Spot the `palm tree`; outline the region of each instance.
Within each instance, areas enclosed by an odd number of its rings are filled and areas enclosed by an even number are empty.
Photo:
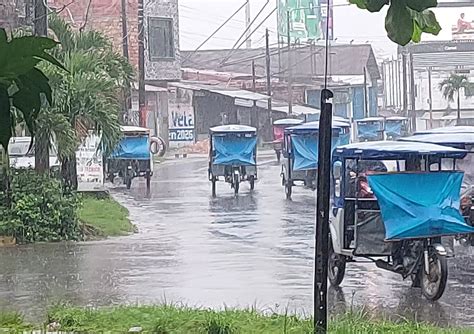
[[[461,119],[460,92],[462,88],[469,88],[471,84],[468,79],[466,75],[459,75],[453,72],[448,78],[444,80],[439,84],[439,88],[442,93],[444,98],[450,102],[454,102],[454,96],[456,93],[457,101],[457,124],[459,124]]]
[[[132,79],[133,69],[126,59],[114,51],[112,45],[106,37],[100,33],[94,31],[76,32],[62,19],[53,16],[50,20],[50,28],[57,40],[61,43],[61,47],[55,54],[61,61],[69,72],[59,71],[52,66],[45,66],[45,72],[49,75],[53,89],[54,103],[42,116],[38,122],[40,129],[53,138],[56,144],[61,165],[62,175],[66,185],[73,189],[77,189],[76,157],[75,153],[82,140],[86,137],[89,131],[100,134],[103,148],[107,151],[114,147],[118,142],[121,136],[119,117],[122,106],[119,99],[122,87]]]

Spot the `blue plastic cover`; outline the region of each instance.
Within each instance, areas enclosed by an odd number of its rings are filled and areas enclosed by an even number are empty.
[[[112,159],[123,159],[146,160],[150,160],[150,145],[148,136],[143,136],[139,137],[124,137],[120,142],[111,156]]]
[[[474,144],[474,133],[459,133],[453,132],[451,133],[442,133],[422,134],[418,134],[413,136],[402,138],[399,140],[406,141],[421,142],[437,144],[450,146],[457,147],[462,147],[466,145]]]
[[[213,164],[226,165],[256,165],[254,154],[257,146],[257,138],[254,136],[250,137],[238,136],[213,136],[213,146],[215,155],[213,160]]]
[[[306,170],[317,169],[318,165],[319,144],[319,140],[318,133],[310,135],[291,135],[291,141],[294,160],[293,163],[293,171]],[[336,136],[333,133],[332,140],[332,151],[341,144],[341,140],[344,141],[346,140],[346,135]]]
[[[368,175],[368,182],[378,201],[386,231],[386,240],[393,240],[447,236],[474,232],[474,228],[467,225],[460,211],[460,192],[463,176],[463,172],[437,172],[435,173],[396,173],[373,175]]]
[[[388,135],[386,136],[397,137],[401,137],[402,135],[402,133],[403,121],[399,120],[401,121],[386,121],[385,126],[385,133]]]
[[[381,127],[380,123],[376,122],[358,122],[357,124],[358,136],[360,138],[377,140],[380,136]]]

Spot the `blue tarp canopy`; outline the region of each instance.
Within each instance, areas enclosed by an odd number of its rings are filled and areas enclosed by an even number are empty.
[[[146,160],[150,160],[150,144],[148,134],[147,136],[133,137],[124,137],[117,146],[113,153],[111,155],[111,159],[123,159]]]
[[[372,142],[367,142],[355,143],[339,147],[335,150],[334,155],[339,158],[366,159],[393,160],[404,159],[410,156],[432,156],[461,159],[465,157],[467,153],[466,151],[454,148],[428,143],[424,143],[397,141],[376,141]]]
[[[437,172],[433,173],[396,173],[373,175],[368,175],[368,182],[378,201],[385,227],[387,240],[394,240],[445,236],[468,233],[473,233],[474,229],[466,223],[460,212],[460,191],[463,176],[463,172]]]
[[[455,147],[459,147],[464,148],[465,145],[470,145],[474,144],[474,132],[470,133],[461,133],[453,132],[451,133],[439,133],[425,134],[421,134],[399,139],[403,141],[420,142],[437,144]]]
[[[357,126],[358,136],[359,138],[372,139],[378,139],[380,136],[380,134],[383,129],[383,119],[366,119],[357,122]]]
[[[446,127],[433,129],[425,130],[416,132],[415,135],[428,134],[435,134],[446,133],[444,134],[451,133],[474,133],[474,126],[449,126],[451,127]]]
[[[291,137],[291,141],[293,156],[293,170],[297,171],[300,170],[306,170],[317,169],[318,166],[319,142],[318,132],[314,134],[302,134],[304,135],[292,134]],[[332,150],[334,151],[335,148],[341,144],[341,140],[344,141],[348,139],[346,135],[340,136],[333,134],[332,139]]]
[[[226,165],[256,165],[255,154],[257,144],[257,140],[256,136],[236,136],[222,135],[213,137],[213,149],[214,153],[213,164]]]
[[[385,132],[387,136],[395,137],[399,137],[402,136],[404,120],[387,120],[385,123]]]

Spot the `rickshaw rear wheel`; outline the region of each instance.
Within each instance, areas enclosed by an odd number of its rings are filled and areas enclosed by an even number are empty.
[[[329,244],[328,269],[328,278],[332,286],[337,287],[341,284],[343,280],[345,275],[346,263],[346,258],[343,256],[335,253],[331,240]]]
[[[286,182],[285,187],[286,200],[287,199],[291,199],[292,193],[292,185],[288,182]]]
[[[423,295],[429,300],[434,301],[438,300],[443,294],[445,290],[447,281],[448,273],[447,259],[446,256],[438,254],[434,249],[430,249],[429,254],[429,268],[430,274],[426,273],[423,262],[421,269],[421,287]]]
[[[125,179],[126,187],[128,190],[131,189],[132,178],[130,176],[126,176],[126,181]]]
[[[216,182],[217,180],[215,176],[212,176],[211,183],[212,181],[212,196],[215,197],[216,197]]]
[[[233,177],[233,186],[235,195],[237,195],[239,191],[240,182],[240,178],[239,174],[237,174],[235,173]]]
[[[254,190],[255,186],[255,178],[252,174],[249,178],[250,188],[252,190]]]
[[[276,151],[276,155],[278,163],[281,161],[281,152],[280,151]]]

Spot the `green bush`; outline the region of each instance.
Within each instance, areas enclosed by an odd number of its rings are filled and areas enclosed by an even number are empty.
[[[8,202],[5,192],[0,193],[0,235],[10,235],[16,237],[18,243],[47,242],[69,240],[77,240],[81,238],[81,231],[77,216],[80,202],[78,196],[74,193],[64,193],[61,181],[45,175],[40,175],[31,170],[19,170],[13,172],[10,185],[10,198]]]

